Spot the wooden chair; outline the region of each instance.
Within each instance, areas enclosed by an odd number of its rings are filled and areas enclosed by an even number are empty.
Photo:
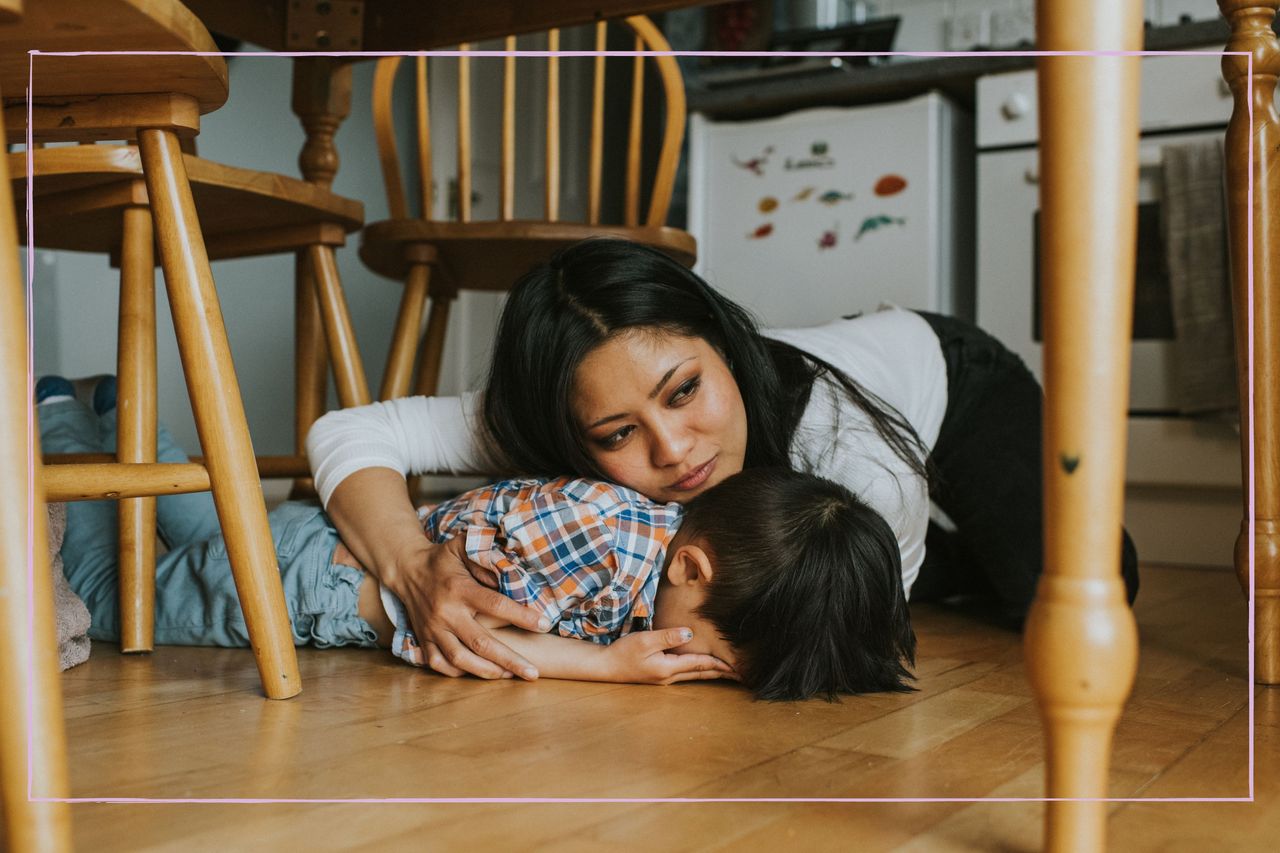
[[[33,429],[25,289],[18,260],[16,235],[5,165],[0,162],[0,815],[3,819],[5,850],[66,851],[71,849],[70,809],[66,803],[35,801],[31,798],[66,798],[69,794],[62,701],[58,672],[52,589],[38,451],[38,436]],[[0,27],[20,19],[20,3],[0,0]]]
[[[182,155],[210,260],[288,253],[297,254],[295,353],[298,395],[295,411],[295,455],[257,458],[261,476],[309,477],[304,445],[306,434],[323,410],[327,387],[325,365],[331,363],[340,403],[344,408],[371,401],[334,253],[364,221],[361,203],[335,195],[320,185],[277,174],[240,169],[186,154]],[[139,150],[132,145],[81,145],[32,151],[34,235],[39,248],[104,253],[121,269],[122,282],[146,275],[155,262],[147,240],[137,240],[131,231],[151,216]],[[122,389],[127,385],[133,399],[147,400],[145,433],[154,435],[155,358],[154,320],[129,312],[140,324],[120,353],[119,373]],[[16,198],[26,194],[25,153],[9,154]],[[20,222],[20,233],[26,242],[25,222]],[[126,246],[137,246],[137,252],[124,252]],[[148,566],[153,558],[137,557]],[[125,212],[139,210],[136,219]]]
[[[441,221],[431,218],[432,183],[430,117],[426,57],[416,58],[418,198],[422,216],[412,218],[402,181],[394,132],[393,85],[402,57],[380,59],[374,78],[373,114],[391,218],[365,226],[360,249],[361,259],[377,273],[406,282],[380,393],[382,400],[410,393],[416,349],[421,338],[420,363],[414,393],[429,395],[436,392],[450,304],[460,289],[505,290],[535,263],[546,260],[556,249],[596,235],[622,236],[660,249],[690,265],[696,256],[696,242],[687,232],[665,226],[686,119],[683,82],[674,56],[650,57],[660,76],[666,109],[662,140],[647,210],[641,217],[641,153],[645,57],[626,60],[632,67],[630,124],[625,161],[625,198],[623,222],[608,224],[601,221],[606,57],[595,57],[588,163],[587,221],[573,222],[560,220],[561,167],[559,57],[546,58],[547,104],[545,187],[542,220],[515,220],[516,58],[505,57],[501,105],[501,159],[497,221],[474,221],[470,207],[473,187],[471,57],[458,58],[457,221]],[[644,16],[625,18],[637,50],[667,51],[671,49],[656,27]],[[595,50],[605,50],[607,30],[603,20],[595,26]],[[559,50],[559,30],[548,32],[548,49]],[[425,335],[419,332],[430,289],[430,308]],[[516,37],[508,36],[505,50],[516,50]]]
[[[121,229],[131,237],[121,251],[122,265],[138,273],[122,282],[122,347],[128,352],[120,388],[120,462],[60,466],[45,473],[49,499],[130,498],[210,488],[216,505],[264,691],[269,698],[288,698],[301,689],[290,625],[246,420],[180,142],[198,133],[200,116],[223,105],[228,94],[226,65],[217,52],[209,33],[185,7],[173,0],[42,0],[28,8],[21,23],[0,26],[0,92],[25,93],[28,79],[28,50],[61,51],[160,50],[175,53],[147,56],[115,55],[36,56],[29,102],[7,94],[4,115],[10,141],[24,141],[24,127],[35,141],[76,141],[135,138],[150,207],[125,206]],[[154,399],[147,376],[148,323],[152,317],[152,220],[205,462],[175,468],[154,461]],[[122,649],[150,649],[155,574],[121,571]],[[154,506],[137,503],[122,506],[126,536],[143,537],[154,521]]]

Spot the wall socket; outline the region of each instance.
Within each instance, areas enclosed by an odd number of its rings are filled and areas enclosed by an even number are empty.
[[[991,10],[976,10],[958,14],[946,20],[946,37],[947,49],[951,51],[968,51],[989,46],[991,42]]]
[[[1035,42],[1035,22],[1034,11],[1030,6],[1014,10],[992,11],[990,29],[990,46],[994,48],[1012,48],[1033,46]]]

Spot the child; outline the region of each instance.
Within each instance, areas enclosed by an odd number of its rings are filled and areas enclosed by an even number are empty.
[[[764,468],[745,470],[687,504],[654,504],[636,493],[610,484],[583,480],[513,481],[482,489],[436,507],[425,519],[428,535],[441,541],[460,535],[473,565],[511,598],[539,603],[563,635],[595,639],[595,643],[571,642],[507,627],[498,629],[548,676],[596,678],[611,640],[623,644],[640,628],[693,627],[695,640],[679,651],[720,656],[760,698],[787,699],[904,689],[915,645],[905,601],[896,540],[884,520],[843,487],[811,475]],[[311,504],[287,501],[268,515],[295,643],[320,647],[386,644],[393,632],[378,603],[378,582],[358,567],[322,510]],[[201,493],[158,498],[158,529],[169,550],[156,561],[155,637],[158,644],[246,646],[248,638],[211,497]],[[112,501],[70,502],[62,555],[68,581],[90,610],[92,639],[117,640],[119,635],[117,512]],[[51,453],[112,453],[116,443],[115,379],[107,376],[78,388],[60,377],[45,377],[35,387],[42,444]],[[162,425],[158,437],[158,460],[183,463],[186,458]]]
[[[600,481],[567,478],[510,480],[477,489],[419,512],[427,537],[438,544],[460,536],[478,579],[520,603],[541,609],[558,634],[607,645],[637,630],[692,625],[696,639],[675,651],[713,655],[729,664],[759,698],[788,699],[905,689],[915,645],[903,592],[896,539],[884,521],[849,491],[828,480],[779,468],[756,468],[737,473],[686,505],[653,503],[634,491]],[[401,603],[384,587],[381,595],[394,631],[392,652],[417,666],[423,660]],[[545,673],[590,678],[590,647],[582,646],[575,662],[548,665],[535,648],[520,651]],[[519,641],[513,628],[503,635],[504,642]]]

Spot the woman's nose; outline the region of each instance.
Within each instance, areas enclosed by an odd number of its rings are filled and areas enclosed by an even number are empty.
[[[668,428],[655,431],[652,452],[652,460],[654,465],[658,467],[668,467],[685,461],[693,445],[693,436],[689,431],[676,428]]]

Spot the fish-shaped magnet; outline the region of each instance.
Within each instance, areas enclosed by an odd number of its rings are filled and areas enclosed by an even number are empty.
[[[905,225],[906,221],[905,218],[896,217],[892,217],[885,215],[878,215],[864,219],[854,239],[857,240],[866,233],[890,225]]]
[[[752,232],[747,234],[747,239],[761,239],[769,236],[773,231],[774,227],[772,223],[764,223],[758,227]]]
[[[769,156],[774,152],[773,146],[767,146],[759,156],[743,161],[734,156],[731,161],[737,166],[758,176],[764,176],[764,166],[768,161]]]
[[[818,201],[829,206],[833,206],[842,201],[849,201],[854,199],[854,193],[844,193],[837,190],[829,190],[818,197]]]
[[[816,188],[812,186],[806,186],[797,193],[791,200],[794,202],[800,202],[807,199],[812,195]]]
[[[758,204],[758,210],[762,213],[769,213],[776,209],[779,205],[778,200],[772,196],[766,196],[761,198]]]
[[[838,224],[835,228],[825,231],[818,240],[818,249],[823,250],[834,248],[837,244],[838,238]]]
[[[878,196],[892,196],[902,191],[907,187],[907,183],[906,179],[899,175],[893,174],[888,174],[881,177],[876,183],[874,187],[874,193]]]

